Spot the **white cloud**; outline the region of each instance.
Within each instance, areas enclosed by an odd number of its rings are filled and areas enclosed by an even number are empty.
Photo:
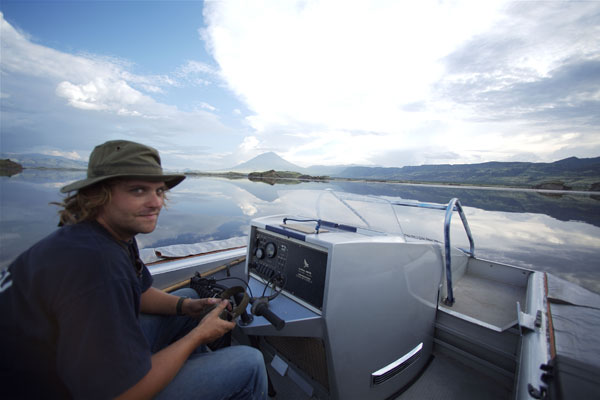
[[[211,75],[218,75],[218,71],[215,70],[215,68],[203,62],[190,60],[178,69],[178,75],[185,76],[191,74],[197,73],[201,73]]]
[[[201,102],[200,105],[201,108],[211,111],[215,111],[217,110],[216,107],[215,107],[210,104],[205,102]]]
[[[68,152],[87,148],[92,141],[121,137],[148,142],[163,150],[175,167],[207,169],[229,167],[266,151],[274,151],[298,165],[325,164],[372,164],[397,167],[408,164],[478,162],[494,160],[551,161],[569,156],[590,157],[600,153],[599,117],[600,87],[596,72],[600,65],[600,44],[594,19],[600,16],[600,6],[594,2],[426,1],[421,2],[333,0],[292,2],[269,0],[254,2],[204,2],[205,27],[199,32],[214,60],[198,59],[175,60],[176,68],[167,74],[137,74],[135,68],[152,71],[152,65],[137,65],[135,61],[90,53],[68,54],[36,43],[1,17],[3,101],[3,144],[9,143],[4,132],[15,132],[10,139],[23,147],[40,137],[47,141],[38,145],[51,147],[48,131]],[[230,90],[243,105],[227,103]],[[74,137],[60,142],[57,136]]]
[[[242,143],[238,147],[240,151],[245,152],[250,152],[255,150],[259,145],[259,140],[254,136],[248,136],[244,138]]]
[[[161,91],[156,85],[151,85],[152,79],[135,75],[124,69],[129,63],[119,59],[90,55],[74,55],[65,53],[30,42],[25,36],[14,29],[3,17],[1,21],[2,45],[2,71],[9,73],[24,73],[51,81],[56,81],[56,94],[65,99],[73,107],[88,110],[105,110],[121,113],[131,114],[140,111],[135,108],[141,105],[149,112],[149,106],[159,109],[165,109],[131,85],[139,83],[153,92]],[[154,78],[155,84],[172,84],[173,82],[165,77]]]
[[[214,67],[202,62],[193,60],[189,60],[175,71],[174,75],[180,80],[198,86],[207,86],[211,84],[211,79],[218,78],[219,76],[218,71],[216,71]]]
[[[302,7],[295,7],[287,2],[264,2],[261,7],[257,3],[219,2],[207,4],[208,37],[215,56],[229,84],[247,103],[256,114],[249,121],[260,132],[272,126],[292,123],[323,125],[333,129],[372,130],[389,132],[410,115],[399,111],[400,106],[428,98],[431,84],[440,78],[443,71],[439,60],[458,44],[481,30],[493,19],[495,7],[491,4],[470,3],[468,7],[474,15],[461,15],[462,9],[449,5],[431,7],[438,2],[403,2],[326,1],[302,3]],[[477,24],[462,24],[469,16],[477,18]],[[454,13],[458,18],[448,18],[448,13]]]
[[[139,102],[142,97],[141,93],[133,89],[123,81],[119,81],[107,82],[105,79],[97,78],[87,83],[79,85],[64,81],[58,84],[56,91],[57,95],[66,98],[69,103],[74,107],[89,110],[104,110],[108,109],[123,110],[124,105],[130,106]]]
[[[4,151],[28,151],[34,144],[41,148],[70,153],[76,150],[82,154],[104,140],[121,138],[143,142],[155,146],[166,154],[165,165],[172,168],[206,167],[215,163],[204,164],[204,155],[209,151],[220,154],[237,146],[237,134],[220,121],[217,108],[207,102],[201,102],[199,108],[184,112],[175,105],[158,101],[153,95],[159,94],[162,99],[166,98],[169,90],[186,84],[189,88],[192,77],[202,73],[212,76],[216,73],[200,63],[187,62],[187,69],[181,69],[189,75],[140,75],[132,72],[133,63],[122,59],[91,54],[70,54],[31,42],[27,36],[15,29],[0,14],[2,93],[2,102],[11,106],[2,108],[2,139]],[[191,157],[185,158],[187,152]]]
[[[78,153],[74,151],[70,152],[65,152],[56,150],[53,150],[49,151],[42,151],[42,154],[47,154],[49,155],[62,157],[74,160],[83,160],[83,159]]]
[[[563,131],[554,137],[558,127],[556,122],[533,120],[531,115],[552,109],[560,98],[553,93],[545,103],[534,104],[536,88],[523,88],[530,97],[520,96],[517,104],[507,104],[504,97],[485,98],[486,93],[494,90],[508,95],[519,85],[557,77],[557,69],[569,61],[599,53],[597,27],[581,18],[598,12],[598,4],[535,3],[456,1],[449,2],[349,1],[318,1],[208,2],[205,6],[206,29],[203,34],[227,84],[246,104],[251,113],[247,120],[261,142],[268,143],[297,162],[304,160],[303,164],[344,162],[377,163],[383,152],[415,150],[420,153],[415,159],[432,162],[427,153],[461,155],[455,162],[473,162],[508,159],[518,154],[530,155],[532,151],[545,160],[556,156],[557,149],[569,148],[581,156]],[[597,91],[577,92],[563,98],[587,98],[597,102]],[[569,134],[583,129],[571,120]],[[478,86],[476,92],[464,91],[466,83]],[[501,120],[494,107],[510,113]],[[600,141],[589,140],[600,152]],[[462,96],[473,95],[473,102]],[[458,81],[462,86],[447,86]]]

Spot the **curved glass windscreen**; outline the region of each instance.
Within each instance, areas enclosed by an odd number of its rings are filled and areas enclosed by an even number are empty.
[[[393,206],[389,201],[380,197],[367,196],[329,190],[290,190],[288,191],[279,191],[279,199],[288,213],[307,219],[321,220],[377,232],[404,235]]]

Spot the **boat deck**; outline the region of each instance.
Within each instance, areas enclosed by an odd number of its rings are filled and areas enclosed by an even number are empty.
[[[495,400],[507,400],[511,398],[511,391],[488,376],[479,371],[460,362],[442,353],[436,353],[429,365],[418,379],[406,390],[395,398],[399,400],[456,400],[482,399]],[[304,400],[312,399],[290,380],[281,376],[269,366],[269,374],[278,395],[270,399],[283,400]]]
[[[473,399],[506,400],[511,398],[511,391],[493,379],[478,370],[464,364],[440,352],[434,352],[434,357],[429,366],[417,381],[403,393],[396,398],[400,400],[415,400],[428,399],[432,400]]]
[[[517,323],[517,311],[516,304],[517,300],[523,307],[527,288],[484,278],[475,275],[465,274],[457,283],[454,289],[455,304],[451,307],[446,306],[441,302],[438,309],[452,314],[456,313],[474,320],[496,331],[503,331]]]

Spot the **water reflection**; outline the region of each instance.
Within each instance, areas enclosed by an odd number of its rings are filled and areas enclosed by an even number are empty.
[[[600,272],[596,266],[600,253],[600,201],[586,195],[545,196],[535,192],[522,192],[357,182],[303,182],[293,185],[271,185],[259,182],[213,178],[188,178],[170,193],[168,207],[161,215],[157,229],[151,234],[137,236],[141,247],[156,247],[173,244],[223,239],[247,234],[250,220],[256,217],[289,212],[289,204],[279,195],[281,190],[319,190],[330,189],[350,193],[394,197],[446,204],[453,197],[460,197],[474,236],[477,256],[530,268],[552,272],[600,293]],[[0,178],[0,267],[4,267],[21,252],[56,228],[57,208],[47,204],[61,199],[57,189],[71,181],[83,177],[83,172],[32,171],[27,169],[23,174]],[[398,219],[406,233],[442,240],[443,212],[403,207],[398,212]],[[459,218],[455,215],[451,231],[453,244],[466,248],[468,244]]]

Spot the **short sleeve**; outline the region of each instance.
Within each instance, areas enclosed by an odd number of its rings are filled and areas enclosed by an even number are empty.
[[[141,283],[141,292],[143,293],[151,287],[153,283],[153,278],[147,267],[144,265],[142,270]]]

